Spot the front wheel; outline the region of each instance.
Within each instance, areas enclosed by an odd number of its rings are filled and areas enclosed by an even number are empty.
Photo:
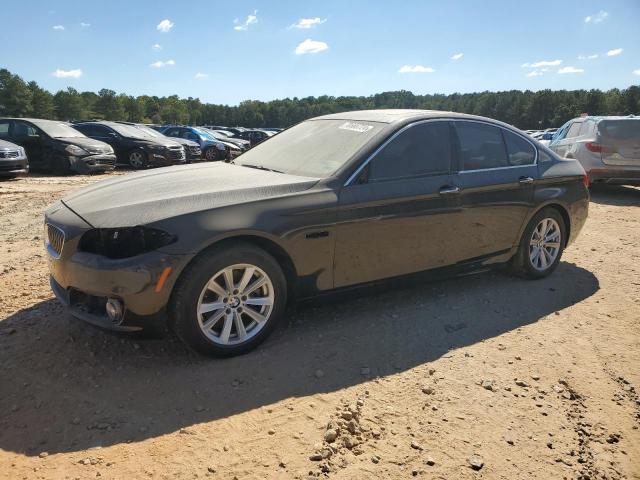
[[[566,243],[566,226],[561,214],[555,208],[544,208],[531,219],[524,232],[517,252],[512,261],[512,265],[514,272],[526,278],[535,279],[544,278],[553,272],[559,263]]]
[[[204,155],[206,160],[209,161],[217,161],[218,159],[218,153],[216,148],[214,147],[213,147],[206,149]]]
[[[130,166],[135,169],[139,169],[144,168],[147,162],[147,156],[145,152],[141,150],[134,150],[129,153],[129,158],[128,158]]]
[[[213,356],[232,356],[245,353],[257,346],[269,335],[283,315],[286,304],[286,282],[283,272],[276,260],[266,252],[249,244],[239,245],[204,252],[185,269],[175,288],[169,308],[171,326],[179,338],[196,352]]]

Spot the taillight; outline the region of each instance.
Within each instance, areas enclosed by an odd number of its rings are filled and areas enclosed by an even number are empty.
[[[583,175],[583,183],[584,185],[588,190],[590,182],[589,179],[589,178],[587,174]]]
[[[595,142],[587,142],[585,145],[588,150],[595,153],[601,153],[603,149],[601,145]]]

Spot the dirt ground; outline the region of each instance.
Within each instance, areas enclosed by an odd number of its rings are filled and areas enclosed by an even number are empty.
[[[594,190],[589,219],[578,241],[567,250],[560,266],[550,278],[534,282],[512,278],[503,273],[489,273],[292,308],[284,325],[254,353],[228,360],[212,360],[193,356],[174,339],[146,340],[104,332],[72,318],[53,300],[48,284],[42,239],[42,213],[48,203],[100,177],[33,177],[0,183],[0,479],[257,478],[344,478],[627,479],[640,477],[640,188],[613,187]]]

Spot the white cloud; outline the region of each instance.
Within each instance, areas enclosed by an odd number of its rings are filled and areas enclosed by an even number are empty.
[[[164,61],[157,61],[151,64],[150,63],[150,67],[157,68],[162,68],[166,66],[173,66],[175,65],[175,61],[171,59],[170,60]]]
[[[298,55],[314,53],[317,53],[328,49],[329,47],[327,43],[320,41],[315,41],[310,39],[306,39],[297,46],[295,50],[295,54]]]
[[[158,31],[165,33],[169,32],[173,27],[174,25],[175,24],[168,19],[164,19],[156,27]]]
[[[91,24],[89,23],[81,22],[80,25],[82,28],[87,28],[91,26]]]
[[[585,17],[584,22],[587,23],[599,23],[603,21],[609,16],[608,12],[604,11],[599,11],[598,13]]]
[[[609,56],[616,56],[620,55],[623,51],[623,49],[621,48],[616,48],[618,49],[614,49],[607,51],[606,55]]]
[[[162,45],[158,44],[154,44],[153,46],[152,44],[152,49],[156,51],[161,51],[163,49]]]
[[[65,29],[66,28],[62,25],[54,25],[52,28],[57,31],[64,31]]]
[[[309,29],[314,28],[318,25],[325,23],[328,19],[322,19],[319,17],[312,18],[302,18],[288,28]]]
[[[539,70],[533,70],[525,75],[528,77],[533,77],[542,76],[543,74],[543,70],[546,71],[546,69],[543,69]]]
[[[244,23],[240,23],[239,19],[235,19],[234,21],[235,27],[234,25],[234,30],[239,31],[244,31],[248,30],[249,26],[258,22],[257,15],[258,11],[254,10],[253,14],[248,15],[247,18]]]
[[[412,65],[403,65],[398,71],[398,73],[432,73],[436,71],[433,68],[420,65],[410,66]]]
[[[209,75],[205,73],[203,73],[199,72],[195,74],[194,78],[197,79],[204,79],[209,77]]]
[[[580,60],[586,60],[597,59],[599,56],[599,54],[594,54],[590,55],[579,55],[578,58]]]
[[[636,69],[632,71],[632,74],[639,76],[640,76],[640,68],[638,69]]]
[[[558,70],[557,74],[566,74],[583,73],[584,69],[572,67],[573,66],[567,66]]]
[[[561,64],[563,60],[555,60],[551,61],[540,61],[533,63],[525,63],[521,65],[521,67],[526,68],[537,68],[549,66],[557,66]]]
[[[57,78],[77,78],[81,77],[83,73],[81,69],[77,69],[67,70],[57,69],[56,71],[52,73],[53,76]]]
[[[458,60],[462,58],[464,54],[462,53],[457,53],[451,56],[451,60],[457,61]]]

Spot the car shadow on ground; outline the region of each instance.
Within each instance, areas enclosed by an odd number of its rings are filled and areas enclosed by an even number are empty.
[[[629,186],[598,184],[590,186],[591,202],[604,205],[625,206],[640,206],[640,188],[636,188]]]
[[[594,274],[570,263],[562,263],[550,278],[530,282],[495,272],[377,292],[355,298],[292,307],[285,326],[279,329],[259,349],[240,357],[218,360],[194,356],[173,339],[143,341],[104,332],[71,318],[51,299],[19,312],[0,322],[0,400],[3,406],[0,418],[0,449],[32,455],[42,452],[70,452],[152,438],[200,423],[228,417],[286,399],[336,391],[353,386],[377,376],[385,377],[433,361],[458,349],[539,321],[550,314],[548,321],[564,321],[552,314],[593,295],[600,287]],[[479,375],[484,367],[478,363]],[[532,338],[532,349],[538,343]]]

